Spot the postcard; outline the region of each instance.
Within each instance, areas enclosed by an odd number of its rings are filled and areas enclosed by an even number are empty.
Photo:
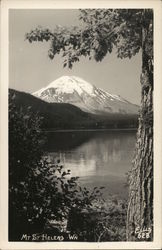
[[[161,26],[162,16],[161,1],[57,1],[31,1],[1,0],[1,98],[0,125],[1,137],[0,142],[1,164],[1,232],[0,245],[1,249],[162,249],[161,236],[161,167],[162,133],[161,128],[162,106],[161,95],[162,37]]]

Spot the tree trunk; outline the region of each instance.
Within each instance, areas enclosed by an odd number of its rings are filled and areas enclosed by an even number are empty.
[[[148,241],[153,240],[153,36],[152,23],[150,23],[143,27],[142,34],[142,72],[141,76],[142,94],[141,106],[139,120],[139,125],[137,135],[137,140],[134,160],[133,161],[133,166],[129,178],[129,196],[127,218],[127,241]]]

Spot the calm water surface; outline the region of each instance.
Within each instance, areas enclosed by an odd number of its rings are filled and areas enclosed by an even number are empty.
[[[71,176],[80,176],[80,184],[87,187],[91,188],[95,186],[105,186],[104,197],[106,198],[110,195],[116,195],[121,198],[127,198],[128,192],[126,185],[125,187],[126,179],[126,174],[130,169],[135,147],[136,133],[135,131],[73,131],[69,132],[52,132],[48,133],[48,142],[46,148],[47,154],[51,160],[60,159],[65,168],[71,170]]]

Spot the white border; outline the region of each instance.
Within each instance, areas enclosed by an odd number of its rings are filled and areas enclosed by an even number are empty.
[[[162,233],[161,226],[162,228],[161,214],[162,210],[161,203],[161,199],[162,161],[161,153],[162,153],[162,98],[162,45],[162,2],[154,0],[141,1],[137,0],[136,1],[102,0],[95,1],[91,0],[59,0],[25,0],[2,0],[1,5],[1,74],[0,97],[0,143],[1,187],[1,198],[0,211],[1,215],[0,219],[1,223],[0,232],[0,248],[3,249],[162,249],[161,237]],[[154,62],[155,60],[154,75],[155,80],[154,87],[154,156],[154,232],[154,242],[117,242],[95,243],[61,242],[40,242],[42,243],[30,242],[8,242],[8,183],[8,81],[9,63],[8,32],[9,34],[8,25],[8,11],[10,8],[19,9],[50,9],[93,8],[154,8]]]

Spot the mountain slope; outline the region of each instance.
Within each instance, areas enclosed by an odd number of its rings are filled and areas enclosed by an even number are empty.
[[[78,77],[74,76],[62,76],[47,86],[33,93],[33,95],[47,102],[52,103],[56,102],[59,103],[69,103],[74,105],[87,112],[97,114],[111,113],[130,114],[138,114],[138,106],[131,103],[127,101],[119,96],[110,94],[102,89],[98,88],[91,84]]]
[[[110,113],[106,115],[96,115],[89,113],[83,111],[77,107],[73,105],[64,103],[49,103],[37,98],[30,94],[10,89],[9,92],[9,101],[13,95],[12,102],[16,107],[19,111],[21,107],[25,115],[29,106],[32,112],[39,115],[44,118],[42,128],[46,130],[71,129],[91,129],[112,128],[137,128],[137,115],[119,114],[114,114]]]

